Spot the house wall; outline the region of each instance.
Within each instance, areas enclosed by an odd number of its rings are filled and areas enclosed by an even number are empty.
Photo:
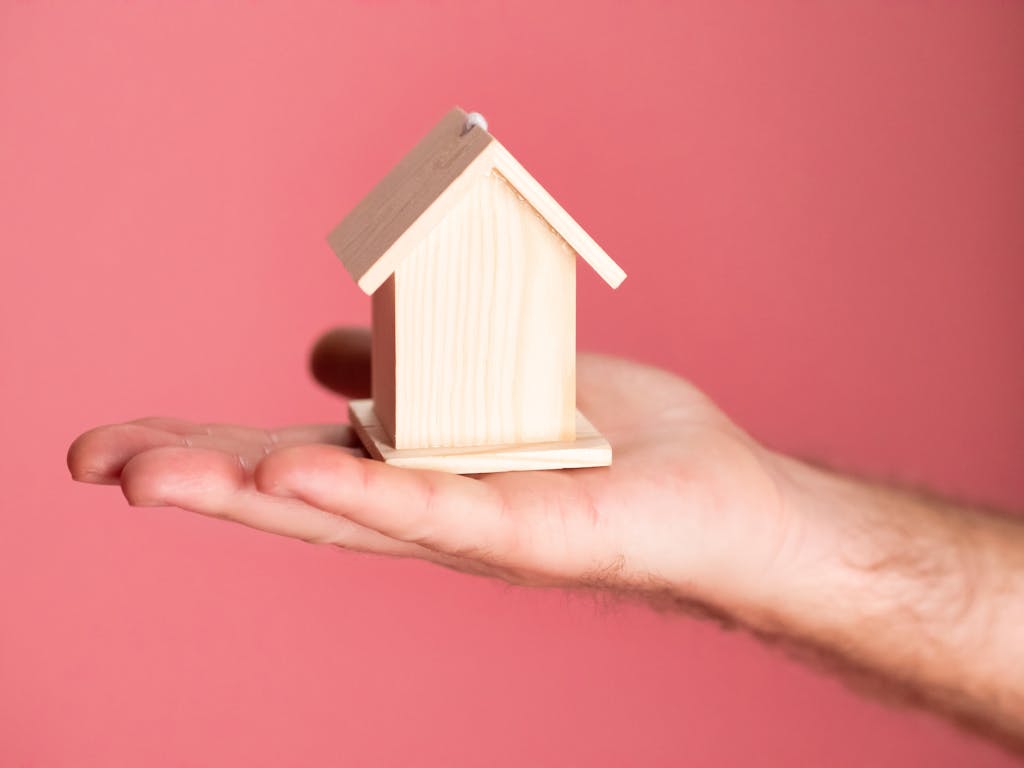
[[[395,277],[391,276],[373,295],[371,314],[372,331],[371,388],[375,413],[393,442],[395,434],[395,358],[396,347],[395,326]]]
[[[394,276],[395,326],[395,443],[398,448],[448,447],[567,440],[574,438],[575,386],[575,254],[497,172],[480,181],[400,266]]]

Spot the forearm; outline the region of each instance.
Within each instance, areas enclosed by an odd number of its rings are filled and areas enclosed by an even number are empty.
[[[861,673],[865,680],[883,681],[888,691],[939,709],[968,722],[1024,744],[1024,526],[1021,522],[853,480],[788,459],[777,458],[777,465],[790,527],[768,576],[752,585],[752,594],[732,607],[737,616],[762,635],[790,640]]]

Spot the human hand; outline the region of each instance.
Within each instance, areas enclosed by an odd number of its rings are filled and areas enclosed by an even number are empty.
[[[790,529],[774,457],[735,426],[694,386],[664,371],[608,356],[580,355],[578,363],[578,406],[613,445],[613,465],[600,468],[502,473],[470,477],[395,468],[366,458],[346,426],[296,426],[273,430],[155,418],[96,428],[77,438],[67,459],[75,480],[119,484],[131,505],[169,505],[309,541],[386,555],[417,557],[466,572],[495,576],[518,584],[603,587],[638,592],[665,593],[717,605],[748,601],[777,557]],[[369,394],[369,336],[364,330],[328,332],[313,350],[312,370],[321,383],[349,398]]]
[[[602,588],[702,608],[737,621],[855,677],[886,681],[885,694],[929,706],[1019,748],[1024,725],[1018,650],[1024,575],[1024,528],[1019,522],[829,473],[766,450],[734,425],[695,387],[665,371],[611,357],[582,355],[578,359],[578,405],[614,447],[611,467],[462,476],[397,468],[366,458],[346,425],[296,426],[274,430],[149,418],[90,430],[73,442],[67,460],[75,480],[119,484],[131,505],[170,505],[312,542],[383,555],[419,558],[452,568],[526,585]],[[348,397],[368,396],[370,338],[363,330],[336,330],[322,337],[313,352],[312,371],[324,385]]]

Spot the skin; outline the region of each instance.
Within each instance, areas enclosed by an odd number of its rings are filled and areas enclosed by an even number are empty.
[[[296,426],[273,430],[152,418],[92,429],[75,440],[67,458],[73,478],[85,482],[119,484],[131,505],[177,507],[311,542],[384,555],[425,559],[446,567],[530,586],[603,589],[706,615],[737,625],[882,695],[933,709],[1019,750],[1024,743],[1024,525],[1014,519],[848,478],[772,452],[749,437],[689,383],[665,371],[608,356],[581,355],[578,360],[578,404],[613,445],[614,464],[607,468],[462,476],[398,469],[367,458],[345,425]],[[369,336],[363,329],[339,329],[324,336],[313,349],[312,372],[322,384],[349,398],[369,395]]]

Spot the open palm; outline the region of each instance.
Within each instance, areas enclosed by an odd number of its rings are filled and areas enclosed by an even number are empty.
[[[734,425],[692,385],[664,371],[612,357],[581,355],[578,361],[578,406],[613,445],[611,467],[552,471],[512,472],[471,477],[396,468],[366,458],[352,432],[343,425],[288,427],[276,430],[151,418],[96,428],[75,439],[67,458],[73,477],[84,482],[119,483],[131,504],[171,505],[300,539],[385,555],[417,557],[467,572],[489,574],[520,584],[597,585],[642,590],[678,586],[697,595],[738,587],[768,565],[786,532],[770,454]],[[366,397],[369,390],[369,343],[366,331],[339,329],[324,336],[314,348],[312,368],[320,382],[348,397]]]

